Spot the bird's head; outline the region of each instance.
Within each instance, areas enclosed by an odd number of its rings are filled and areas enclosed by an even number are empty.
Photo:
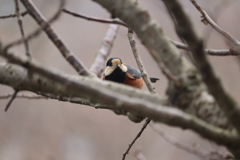
[[[122,72],[126,72],[127,71],[127,67],[123,64],[121,59],[116,57],[112,58],[111,58],[107,61],[106,66],[105,73],[104,71],[105,76],[107,76],[111,74],[114,70],[118,68],[122,70]]]

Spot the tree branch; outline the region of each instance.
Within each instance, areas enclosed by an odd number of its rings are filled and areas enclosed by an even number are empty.
[[[150,122],[152,120],[148,119],[147,119],[140,131],[139,133],[138,131],[138,133],[134,139],[129,145],[129,146],[126,151],[125,151],[123,155],[122,160],[125,160],[126,156],[129,152],[133,145],[136,141],[141,135]]]
[[[138,52],[138,51],[135,39],[134,40],[133,32],[130,28],[128,31],[128,37],[133,54],[139,69],[141,73],[143,80],[144,78],[145,84],[146,84],[148,89],[152,94],[156,94],[157,96],[157,93],[150,80],[149,76],[148,76],[142,61]],[[144,130],[145,130],[147,126],[151,121],[151,119],[147,118],[143,126],[131,143],[129,145],[126,151],[124,152],[122,160],[125,160],[126,156],[129,152],[133,145],[136,141],[142,134]],[[142,117],[137,116],[132,114],[133,113],[129,113],[128,115],[129,119],[137,118],[138,120],[142,118]]]
[[[208,24],[209,24],[220,34],[228,40],[233,44],[236,45],[240,45],[240,42],[235,38],[231,35],[216,24],[209,16],[200,6],[195,0],[190,0],[192,3],[201,14],[203,19],[202,21],[207,23]]]
[[[0,16],[0,20],[1,19],[13,18],[17,17],[17,14],[16,13],[8,15]],[[21,11],[20,15],[23,16],[27,15],[29,13],[26,11],[22,12]]]
[[[48,98],[43,96],[29,95],[22,94],[20,95],[16,95],[16,98],[21,99],[30,99],[35,100],[44,99],[48,99]],[[5,95],[0,95],[0,99],[7,99],[12,97],[14,95],[12,94],[7,94]]]
[[[186,41],[190,48],[197,65],[198,68],[202,76],[204,81],[208,87],[208,88],[213,95],[220,107],[224,110],[225,114],[228,118],[238,130],[239,132],[240,130],[239,122],[240,116],[240,107],[234,100],[225,90],[222,85],[222,84],[216,75],[207,58],[205,54],[203,43],[201,39],[197,36],[188,17],[184,12],[181,6],[177,0],[173,0],[171,1],[167,0],[163,0],[166,6],[174,17],[177,23],[176,30],[179,36]],[[175,9],[178,8],[177,10]]]
[[[140,71],[143,79],[144,79],[145,83],[146,84],[149,91],[154,94],[157,94],[157,91],[156,93],[155,88],[152,84],[148,75],[147,74],[146,70],[140,57],[138,51],[137,47],[136,42],[133,35],[133,31],[129,30],[128,33],[128,37],[132,51],[137,64]]]
[[[240,137],[234,132],[230,132],[211,125],[193,116],[191,116],[177,109],[173,108],[164,107],[161,105],[167,105],[166,101],[154,95],[140,91],[132,87],[111,82],[101,81],[94,77],[86,77],[78,76],[74,78],[70,76],[45,67],[38,63],[25,57],[21,57],[12,53],[2,53],[0,49],[0,55],[1,55],[15,63],[25,67],[29,70],[9,64],[0,65],[0,73],[5,73],[0,75],[0,83],[8,85],[20,90],[27,90],[35,92],[43,92],[61,95],[62,96],[66,95],[68,96],[82,98],[94,103],[95,102],[105,105],[110,106],[114,109],[120,109],[152,119],[158,122],[162,122],[172,126],[179,126],[194,130],[202,136],[210,139],[220,144],[227,144],[233,146],[238,146],[240,143]]]
[[[16,97],[19,91],[20,90],[15,90],[11,98],[6,105],[5,110],[6,113],[7,111],[11,105],[13,101]]]
[[[80,14],[75,13],[67,10],[65,9],[63,9],[63,12],[67,13],[76,17],[82,18],[90,21],[94,21],[102,23],[103,23],[119,24],[120,25],[128,28],[128,26],[123,22],[115,19],[115,20],[104,19],[92,17],[87,16]],[[206,49],[206,51],[209,55],[218,56],[234,56],[239,55],[239,53],[231,51],[232,50],[218,50],[210,49]],[[172,40],[173,44],[176,45],[177,48],[182,49],[189,50],[188,46],[186,46],[186,45],[179,42],[175,41]]]
[[[18,23],[20,29],[22,40],[23,40],[26,53],[26,55],[30,58],[31,56],[30,55],[29,46],[27,41],[25,37],[23,26],[19,10],[19,7],[18,0],[14,0],[15,4],[15,8],[17,17]]]
[[[75,17],[81,18],[86,20],[98,22],[103,23],[113,24],[117,24],[125,27],[129,27],[123,22],[118,20],[119,19],[114,19],[108,20],[110,19],[104,19],[92,17],[87,16],[77,13],[72,12],[66,9],[63,9],[62,11]]]
[[[119,27],[119,26],[114,24],[110,24],[107,32],[102,42],[102,43],[101,47],[97,53],[96,57],[94,62],[90,68],[90,71],[94,73],[99,77],[103,76],[102,75],[102,73],[105,67],[105,64],[106,60],[110,53],[112,49],[115,38],[116,38]]]
[[[78,74],[88,76],[89,74],[86,68],[79,59],[77,59],[75,55],[71,52],[63,42],[54,31],[51,27],[49,23],[45,20],[45,18],[38,10],[30,0],[21,0],[22,4],[25,6],[29,13],[34,19],[42,28],[48,36],[50,40],[51,40],[61,53],[62,55],[72,66],[78,73]]]
[[[60,17],[62,8],[63,8],[65,4],[65,0],[60,0],[60,3],[59,8],[55,14],[49,19],[48,23],[50,24],[54,22]],[[40,28],[42,27],[38,28],[34,31],[28,35],[26,36],[26,40],[28,41],[32,40],[32,39],[37,37],[42,32],[42,28]],[[18,45],[22,44],[23,42],[22,38],[17,40],[13,42],[12,42],[5,46],[5,50],[7,50],[12,47]],[[26,13],[28,13],[27,10]]]
[[[110,0],[93,0],[100,4],[110,12],[114,11],[115,16],[119,18],[125,22],[137,35],[141,41],[143,45],[147,48],[152,57],[156,62],[161,69],[161,63],[163,63],[172,75],[178,79],[179,83],[178,87],[170,82],[167,93],[169,97],[169,101],[171,102],[173,106],[176,106],[182,110],[191,114],[195,115],[200,118],[209,123],[223,128],[232,128],[228,121],[223,112],[216,103],[212,96],[208,92],[206,86],[203,82],[199,73],[198,72],[180,52],[165,34],[158,24],[152,19],[147,11],[141,6],[134,1],[128,0],[108,1]]]
[[[205,51],[208,55],[217,56],[236,56],[240,55],[239,53],[235,52],[234,52],[231,50],[223,50],[209,49],[205,49]],[[188,46],[182,43],[175,41],[171,40],[172,42],[177,48],[182,49],[189,51],[190,50]]]

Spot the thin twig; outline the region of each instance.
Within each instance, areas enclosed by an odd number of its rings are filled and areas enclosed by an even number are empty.
[[[150,122],[152,120],[148,119],[147,119],[139,133],[137,135],[131,143],[130,143],[128,148],[123,155],[122,160],[125,160],[126,155],[128,154],[131,148],[135,142],[141,135],[147,126]]]
[[[15,14],[6,15],[2,16],[0,16],[0,20],[1,19],[13,18],[17,17],[17,16],[16,12]],[[22,17],[28,14],[28,12],[26,11],[19,13]]]
[[[79,17],[87,20],[94,21],[102,23],[103,23],[119,24],[120,25],[128,28],[127,24],[126,24],[123,22],[115,19],[113,20],[107,19],[103,19],[99,18],[91,17],[76,13],[70,11],[66,9],[63,9],[62,11],[71,15],[76,16],[74,17]],[[206,49],[206,53],[213,56],[232,56],[239,55],[240,53],[232,52],[229,50],[218,50],[210,49]],[[188,46],[186,46],[186,45],[176,41],[171,41],[175,44],[177,48],[182,49],[189,50]]]
[[[198,1],[192,0],[190,0],[192,3],[201,14],[203,19],[202,21],[205,23],[207,23],[211,25],[215,30],[228,40],[234,45],[240,45],[240,42],[229,33],[228,32],[224,30],[213,21],[209,16],[201,7],[197,2]]]
[[[116,37],[119,27],[119,25],[111,24],[110,24],[107,32],[102,42],[101,48],[98,51],[95,59],[94,62],[90,68],[90,71],[94,73],[99,77],[101,77],[102,73],[102,72],[104,69],[106,60],[110,53],[112,49],[114,41]]]
[[[63,12],[70,14],[74,16],[82,18],[87,20],[99,22],[104,23],[108,23],[117,24],[121,25],[125,27],[129,27],[123,22],[118,20],[112,20],[97,18],[87,16],[79,14],[69,11],[65,9],[63,9]],[[240,53],[232,52],[229,50],[218,50],[210,49],[206,49],[206,53],[210,55],[217,56],[230,56],[228,55],[232,56],[239,55]],[[186,46],[186,45],[179,42],[175,41],[172,40],[172,41],[176,46],[177,48],[182,49],[189,50],[188,46]]]
[[[11,98],[8,102],[5,108],[5,111],[6,113],[9,108],[13,101],[16,97],[19,91],[20,90],[15,90]]]
[[[226,156],[221,154],[222,153],[216,152],[210,152],[202,151],[198,149],[191,147],[185,144],[183,144],[179,142],[175,139],[162,130],[161,128],[156,125],[158,124],[151,123],[150,125],[152,129],[156,132],[165,140],[169,143],[176,147],[185,151],[191,154],[193,154],[202,158],[209,160],[227,160]],[[230,156],[229,154],[228,156]]]
[[[90,21],[94,21],[98,22],[103,23],[117,24],[125,27],[128,27],[125,23],[117,19],[111,19],[113,20],[109,19],[104,19],[91,17],[87,16],[77,13],[75,13],[66,9],[63,9],[62,11],[73,16],[85,19]]]
[[[240,55],[239,53],[233,52],[230,50],[223,50],[209,49],[205,49],[205,51],[208,55],[217,56],[236,56]],[[190,50],[188,46],[182,43],[172,40],[171,40],[172,42],[177,48],[182,49],[189,51]]]
[[[231,6],[236,2],[238,1],[231,1],[221,0],[216,6],[212,8],[213,7],[209,8],[212,10],[209,12],[212,12],[208,15],[210,15],[215,22],[215,24],[217,20],[226,9]],[[205,27],[202,33],[203,35],[204,40],[207,45],[207,42],[210,37],[211,33],[212,33],[213,29],[212,27]]]
[[[65,6],[65,0],[60,0],[60,3],[59,8],[55,14],[49,19],[48,23],[51,24],[54,22],[60,17],[62,8]],[[33,39],[40,35],[41,32],[42,34],[42,30],[43,31],[41,27],[39,28],[38,28],[28,35],[27,34],[26,39],[28,42]],[[6,45],[4,50],[6,50],[6,51],[10,48],[14,46],[22,44],[23,42],[22,38],[21,38],[17,40],[8,44],[9,45]],[[25,12],[28,13],[28,11]]]
[[[151,82],[149,77],[146,72],[146,70],[141,59],[140,55],[139,55],[137,47],[136,42],[133,36],[133,32],[130,28],[128,31],[128,37],[133,54],[135,58],[137,64],[144,80],[146,84],[149,91],[153,94],[157,94],[157,93]],[[122,160],[124,160],[126,156],[129,152],[131,148],[135,142],[141,135],[142,133],[150,122],[151,120],[152,119],[147,119],[140,131],[131,143],[123,155],[123,156]]]
[[[149,91],[154,94],[157,94],[157,91],[156,93],[155,88],[152,84],[148,75],[147,74],[146,70],[141,59],[140,55],[139,55],[137,47],[136,42],[133,36],[133,32],[130,28],[128,32],[128,37],[132,51],[134,56],[139,69],[141,73],[143,80],[144,78],[145,84],[146,84]]]
[[[14,0],[15,4],[15,8],[17,17],[17,19],[20,30],[23,42],[24,42],[25,52],[26,50],[26,54],[30,59],[31,57],[29,49],[29,46],[27,41],[25,37],[23,26],[21,18],[19,9],[19,5],[18,0]]]
[[[80,75],[88,76],[89,74],[86,67],[84,66],[82,62],[78,59],[77,58],[74,53],[70,51],[60,38],[55,32],[52,28],[50,24],[47,22],[45,18],[30,0],[21,0],[22,4],[25,6],[29,13],[37,23],[41,26],[44,31],[48,36],[50,40],[51,40],[61,53],[62,55],[66,60],[77,72]]]
[[[130,28],[128,31],[128,38],[130,45],[132,49],[133,54],[139,69],[144,80],[146,84],[149,91],[153,94],[157,94],[157,93],[151,82],[146,70],[141,59],[140,55],[139,55],[136,42],[133,36],[133,32]],[[132,142],[128,147],[124,154],[123,155],[123,160],[124,160],[126,156],[129,152],[131,148],[135,142],[141,135],[142,133],[150,122],[151,122],[151,119],[148,118],[138,134],[137,135]]]

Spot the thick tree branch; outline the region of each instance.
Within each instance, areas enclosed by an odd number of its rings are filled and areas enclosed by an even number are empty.
[[[192,129],[204,137],[208,138],[220,144],[229,144],[233,146],[240,144],[240,138],[234,132],[230,132],[213,126],[195,117],[189,115],[175,108],[168,108],[161,106],[166,104],[165,100],[162,100],[154,95],[143,93],[140,91],[131,87],[99,80],[93,77],[86,77],[78,76],[74,78],[68,75],[65,75],[49,68],[44,67],[33,60],[29,61],[29,59],[21,57],[11,53],[6,53],[4,54],[0,52],[0,54],[7,58],[13,62],[28,68],[29,70],[9,64],[4,64],[0,65],[0,73],[5,73],[0,75],[0,83],[8,85],[20,90],[27,90],[35,92],[43,92],[55,94],[59,94],[62,96],[66,95],[85,99],[91,102],[97,102],[101,104],[110,106],[116,109],[120,109],[150,118],[156,121],[165,123],[169,125]],[[158,103],[154,102],[158,101]]]
[[[50,40],[51,40],[61,53],[63,57],[67,60],[78,73],[78,74],[88,76],[89,74],[86,68],[80,60],[76,58],[76,56],[72,53],[58,36],[47,21],[46,20],[45,18],[38,10],[30,0],[21,0],[22,4],[25,6],[29,13],[42,28],[48,36]]]
[[[181,56],[180,52],[171,41],[165,34],[160,27],[151,17],[147,11],[141,6],[134,1],[128,0],[108,1],[110,0],[93,0],[100,4],[107,9],[110,13],[114,11],[115,16],[119,18],[125,22],[137,35],[148,50],[161,69],[161,65],[163,62],[166,67],[179,81],[178,87],[170,82],[169,87],[167,93],[169,95],[169,99],[173,105],[187,112],[195,115],[207,122],[224,128],[232,128],[228,121],[223,112],[216,103],[212,96],[207,92],[207,89],[200,76],[197,70],[190,64],[188,60]]]
[[[200,71],[204,81],[208,87],[208,88],[213,95],[216,100],[221,108],[225,111],[225,113],[229,119],[240,132],[239,120],[240,118],[240,107],[225,90],[220,81],[213,70],[205,54],[203,43],[201,39],[197,36],[195,31],[194,30],[188,17],[184,12],[181,6],[177,0],[173,0],[171,1],[167,0],[163,0],[163,1],[173,16],[177,24],[176,29],[178,30],[176,30],[179,36],[184,39],[189,46],[193,55],[194,59],[196,62],[197,66]]]
[[[203,80],[214,97],[222,110],[229,120],[238,131],[239,134],[240,130],[239,119],[240,117],[240,106],[236,102],[225,90],[222,84],[219,79],[216,75],[206,56],[202,40],[199,38],[194,30],[190,21],[187,15],[182,8],[181,4],[176,0],[163,0],[170,13],[173,17],[177,33],[189,46],[192,53],[197,66],[202,76]],[[240,146],[234,147],[227,145],[228,149],[233,153],[236,159],[240,159],[240,153],[239,148]]]
[[[32,95],[28,95],[22,94],[20,95],[16,95],[16,98],[23,99],[36,99],[34,100],[43,99],[49,99],[47,97]],[[12,97],[14,95],[12,94],[7,94],[5,95],[0,95],[0,99],[7,99]]]

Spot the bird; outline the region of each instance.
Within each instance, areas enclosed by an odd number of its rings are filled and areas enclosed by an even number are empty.
[[[114,58],[111,58],[107,61],[105,70],[103,76],[103,80],[106,80],[124,84],[131,86],[135,88],[142,89],[144,85],[144,83],[140,72],[136,69],[129,65],[123,63],[121,59],[117,57],[112,57]],[[159,80],[158,78],[150,77],[151,82],[155,83],[155,82]]]
[[[117,57],[112,57],[114,58],[111,58],[107,61],[106,66],[102,79],[105,80],[123,84],[139,89],[142,89],[144,85],[143,79],[140,72],[136,69],[129,65],[123,63],[121,59]],[[126,113],[130,120],[136,123],[140,123],[144,118],[142,117],[129,112]],[[159,80],[158,78],[150,77],[151,82],[155,83],[155,82]],[[120,111],[113,111],[117,114],[122,114],[122,112]]]

